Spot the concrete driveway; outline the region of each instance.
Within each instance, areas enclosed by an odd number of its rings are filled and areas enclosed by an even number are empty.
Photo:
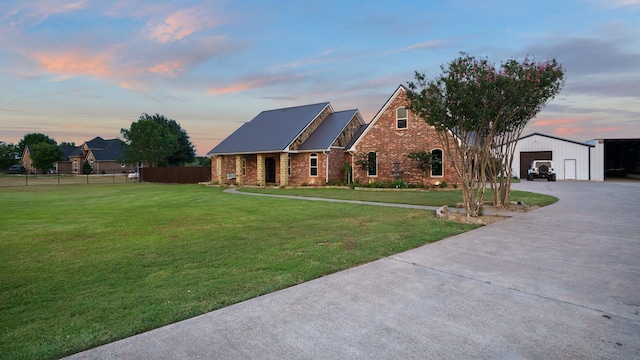
[[[75,355],[69,359],[356,359],[522,359],[632,359],[640,356],[640,182],[606,182],[534,181],[513,185],[516,189],[553,194],[561,200],[556,204],[426,246],[264,296]]]

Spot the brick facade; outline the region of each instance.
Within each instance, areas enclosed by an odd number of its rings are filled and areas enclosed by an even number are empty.
[[[446,156],[436,130],[407,111],[406,128],[397,128],[396,110],[407,106],[406,91],[401,85],[391,97],[350,149],[346,148],[352,141],[363,124],[362,118],[357,112],[340,132],[328,149],[313,151],[300,151],[300,147],[313,134],[332,112],[330,107],[325,108],[319,115],[314,118],[296,139],[292,139],[288,149],[277,153],[218,155],[213,156],[212,178],[221,184],[260,185],[272,184],[281,186],[324,185],[343,182],[346,178],[345,169],[348,163],[352,169],[352,181],[361,183],[382,182],[390,182],[394,180],[394,163],[398,163],[402,180],[415,185],[434,185],[445,181],[449,184],[459,184],[459,179],[450,161]],[[411,151],[426,151],[441,150],[443,158],[442,175],[423,174],[407,156]],[[377,174],[373,176],[356,164],[356,160],[370,152],[377,153]],[[315,175],[311,174],[311,154],[317,159],[317,171]]]
[[[407,106],[406,92],[403,87],[399,87],[371,123],[351,150],[354,181],[362,183],[381,182],[390,182],[395,180],[394,172],[394,162],[399,163],[399,170],[402,171],[401,179],[411,184],[418,185],[433,185],[445,181],[449,184],[459,184],[459,179],[451,161],[447,158],[444,145],[440,142],[437,131],[424,121],[414,116],[411,112],[407,110],[407,124],[406,128],[397,129],[396,109]],[[410,152],[423,150],[429,152],[438,149],[443,151],[443,176],[432,176],[430,171],[425,174],[414,166],[413,160],[407,157]],[[371,176],[356,163],[357,159],[365,157],[370,152],[375,152],[377,159],[377,175]]]

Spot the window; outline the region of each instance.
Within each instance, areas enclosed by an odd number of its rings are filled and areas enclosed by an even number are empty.
[[[246,157],[243,157],[242,160],[242,176],[246,176]]]
[[[291,177],[291,156],[289,156],[288,159],[287,172],[288,170],[288,176]]]
[[[434,149],[431,153],[432,153],[431,175],[433,177],[439,177],[443,176],[443,154],[442,150],[438,149]]]
[[[310,175],[313,176],[317,176],[318,174],[318,155],[315,153],[311,153],[310,156]]]
[[[377,176],[377,154],[374,152],[369,152],[367,156],[367,160],[368,174],[370,176]]]
[[[73,162],[73,173],[77,173],[78,171],[78,162],[79,161],[75,160]]]
[[[401,107],[396,110],[396,123],[397,129],[405,129],[408,127],[408,123],[407,110],[405,107]]]

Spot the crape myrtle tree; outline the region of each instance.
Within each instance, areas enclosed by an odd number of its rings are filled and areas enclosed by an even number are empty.
[[[564,84],[564,68],[554,59],[539,62],[529,56],[520,62],[514,58],[504,62],[498,68],[487,60],[461,53],[460,57],[445,66],[441,66],[442,73],[430,81],[424,73],[415,72],[415,81],[407,83],[410,110],[438,130],[438,135],[443,144],[446,152],[462,182],[463,201],[468,217],[481,215],[487,183],[491,184],[494,206],[504,206],[509,203],[510,173],[516,143],[528,121],[534,117],[546,103],[556,96]]]
[[[139,162],[147,164],[152,167],[170,165],[174,166],[192,162],[195,157],[195,149],[186,133],[175,120],[169,119],[162,115],[157,114],[153,115],[143,113],[137,122],[132,122],[130,129],[121,129],[121,133],[129,145],[129,147],[125,152],[125,161],[129,163],[135,163]]]

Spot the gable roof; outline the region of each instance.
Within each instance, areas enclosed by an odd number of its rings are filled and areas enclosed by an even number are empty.
[[[337,112],[330,114],[311,135],[299,148],[299,150],[307,151],[318,150],[316,151],[328,150],[349,123],[354,116],[359,115],[358,109]]]
[[[88,149],[93,155],[96,161],[118,161],[122,160],[124,156],[124,152],[129,146],[119,139],[110,139],[106,140],[100,137],[95,137],[95,138],[86,142],[85,144]]]
[[[81,146],[77,146],[61,145],[60,148],[63,152],[63,154],[60,160],[63,161],[68,161],[70,157],[75,156],[82,156],[82,148]]]
[[[388,107],[397,96],[402,92],[406,92],[407,90],[403,85],[399,85],[398,87],[381,108],[376,114],[372,120],[361,132],[357,133],[354,137],[355,140],[352,140],[346,150],[351,151],[355,151],[355,148],[362,138],[366,137],[366,134],[373,126],[378,120],[382,114],[386,111]]]
[[[303,132],[324,109],[332,106],[327,102],[294,107],[263,111],[250,121],[244,124],[210,151],[207,155],[215,155],[251,153],[280,152],[286,150],[295,139]]]
[[[533,133],[525,136],[519,137],[518,141],[531,137],[536,136],[540,136],[545,137],[556,140],[572,143],[585,146],[591,147],[595,147],[595,145],[584,142],[580,142],[562,138],[544,134],[536,132]]]

